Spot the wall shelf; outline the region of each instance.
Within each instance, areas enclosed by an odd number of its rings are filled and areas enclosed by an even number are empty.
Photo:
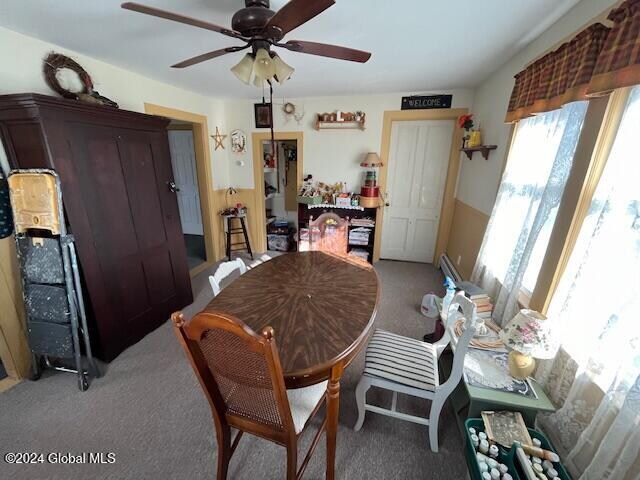
[[[471,160],[474,152],[481,152],[481,153],[485,160],[488,160],[489,152],[496,149],[498,145],[479,145],[481,146],[474,147],[462,148],[461,151],[465,153],[470,161]]]
[[[323,121],[317,120],[315,125],[316,130],[329,129],[358,129],[363,130],[365,129],[365,125],[364,121]]]
[[[323,113],[316,114],[315,130],[328,129],[356,129],[365,130],[365,120],[366,116],[364,112],[359,111],[357,112],[345,112]]]

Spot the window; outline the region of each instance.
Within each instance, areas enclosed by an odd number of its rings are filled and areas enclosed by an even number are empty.
[[[554,296],[549,312],[550,318],[562,318],[560,324],[563,347],[578,364],[595,372],[592,377],[605,391],[622,371],[627,372],[631,383],[640,372],[640,328],[637,323],[640,310],[640,165],[637,156],[637,137],[640,130],[640,87],[635,87],[632,91],[611,151],[582,226],[561,282]]]
[[[508,289],[521,282],[524,291],[532,292],[543,260],[567,179],[569,175],[587,107],[589,102],[573,102],[560,109],[521,120],[518,124],[497,198],[479,259],[491,276]]]

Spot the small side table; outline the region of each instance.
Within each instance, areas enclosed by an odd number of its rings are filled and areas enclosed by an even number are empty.
[[[465,428],[464,423],[467,418],[479,418],[482,411],[491,410],[498,410],[517,411],[521,412],[524,420],[528,427],[533,428],[538,412],[555,412],[555,407],[540,384],[531,378],[531,384],[538,398],[526,397],[520,394],[468,385],[463,377],[460,382],[449,398],[454,411],[459,429],[464,434]],[[451,370],[452,356],[446,352],[440,358],[443,373],[447,379]]]
[[[245,220],[247,214],[241,214],[239,215],[223,215],[226,233],[226,256],[230,262],[232,253],[232,252],[241,251],[247,251],[253,260],[253,254],[251,249],[250,242],[247,232]],[[232,243],[232,235],[238,234],[243,233],[244,241]],[[239,222],[239,226],[233,226],[233,220],[237,220]]]

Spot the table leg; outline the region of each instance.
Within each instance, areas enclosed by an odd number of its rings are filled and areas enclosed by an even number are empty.
[[[342,375],[343,369],[342,365],[337,365],[332,368],[327,388],[327,406],[326,413],[327,417],[326,434],[327,445],[326,452],[327,457],[326,472],[326,480],[334,480],[335,476],[335,467],[336,447],[339,411],[340,379]]]

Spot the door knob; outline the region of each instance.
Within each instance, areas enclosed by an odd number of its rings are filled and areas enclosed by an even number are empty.
[[[174,193],[179,192],[180,190],[176,185],[174,181],[168,181],[166,182],[170,191]]]

